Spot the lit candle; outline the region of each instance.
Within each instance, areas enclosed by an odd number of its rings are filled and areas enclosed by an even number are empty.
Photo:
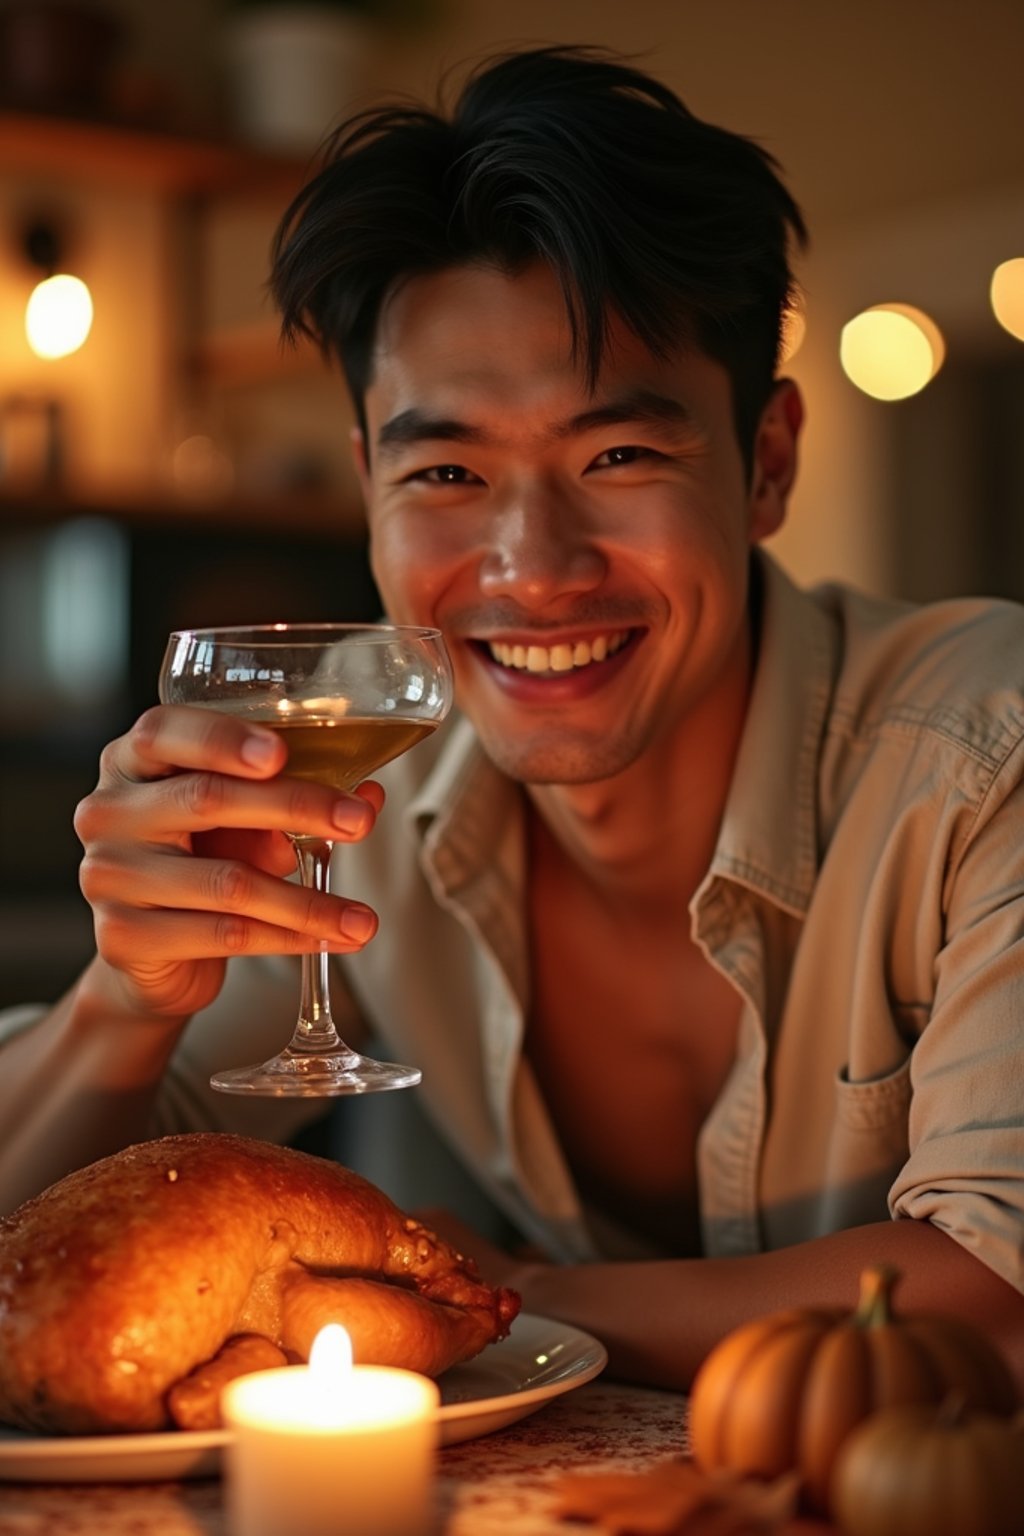
[[[348,1332],[338,1324],[323,1327],[314,1340],[308,1366],[294,1366],[255,1373],[231,1382],[222,1395],[223,1418],[232,1434],[226,1449],[229,1512],[234,1536],[427,1536],[434,1526],[430,1485],[438,1436],[438,1388],[433,1381],[411,1372],[391,1368],[353,1365]]]

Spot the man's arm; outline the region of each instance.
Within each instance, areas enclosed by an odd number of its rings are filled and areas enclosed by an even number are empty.
[[[324,1110],[325,1101],[313,1099],[253,1101],[212,1091],[208,1078],[218,1068],[267,1058],[280,1048],[294,1024],[299,977],[294,957],[252,956],[228,967],[226,980],[216,999],[190,1022],[129,1011],[101,960],[94,961],[58,1005],[20,1028],[17,1013],[9,1019],[14,1028],[0,1052],[0,1213],[6,1212],[76,1168],[149,1137],[195,1130],[233,1131],[277,1142],[287,1141]],[[340,977],[332,993],[336,1016],[349,1041],[359,1042],[364,1028]],[[9,1021],[0,1015],[0,1040]]]
[[[143,1138],[157,1088],[185,1021],[179,1018],[130,1016],[112,995],[103,962],[96,959],[52,1010],[8,1041],[0,1052],[0,1123],[3,1127],[0,1155],[0,1214],[6,1213],[75,1168]]]
[[[80,885],[95,914],[98,956],[58,1005],[0,1048],[0,1211],[8,1210],[73,1169],[155,1131],[151,1114],[168,1063],[192,1016],[199,1015],[211,1049],[224,1051],[215,1065],[259,1058],[266,1032],[275,1027],[274,1050],[288,1037],[280,1015],[258,1001],[216,1022],[229,958],[358,951],[370,931],[353,938],[346,926],[352,915],[373,925],[372,913],[340,896],[307,892],[290,879],[295,857],[283,830],[296,827],[332,841],[354,841],[369,832],[384,795],[377,785],[365,784],[352,796],[286,776],[286,748],[266,730],[209,710],[161,706],[148,711],[127,734],[104,749],[97,788],[79,805],[74,826],[85,848]],[[248,1046],[239,1043],[248,1023]]]
[[[455,1245],[476,1256],[487,1281],[512,1286],[522,1294],[524,1310],[564,1321],[591,1332],[608,1347],[611,1375],[649,1385],[686,1390],[705,1356],[724,1335],[750,1318],[792,1306],[820,1305],[856,1308],[861,1270],[874,1263],[888,1262],[902,1274],[893,1295],[896,1314],[927,1311],[957,1315],[987,1334],[1009,1362],[1024,1395],[1024,1298],[965,1248],[930,1223],[910,1220],[888,1221],[851,1229],[768,1253],[732,1258],[603,1263],[569,1266],[515,1262],[444,1217],[432,1212],[428,1219]]]

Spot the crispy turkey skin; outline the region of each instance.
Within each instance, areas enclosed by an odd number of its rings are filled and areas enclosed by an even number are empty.
[[[195,1133],[138,1144],[68,1176],[0,1222],[0,1422],[50,1434],[157,1430],[168,1426],[169,1391],[238,1333],[263,1335],[293,1359],[305,1359],[316,1330],[330,1320],[347,1325],[357,1362],[399,1365],[434,1376],[506,1335],[520,1305],[515,1292],[483,1284],[474,1265],[358,1175],[329,1161],[253,1139],[218,1133]]]

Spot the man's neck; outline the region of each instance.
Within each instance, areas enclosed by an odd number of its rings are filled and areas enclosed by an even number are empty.
[[[538,821],[534,836],[548,843],[548,856],[568,863],[610,901],[645,907],[670,900],[674,907],[686,904],[705,875],[715,847],[745,719],[753,661],[749,635],[745,632],[719,686],[681,720],[676,729],[649,747],[628,769],[610,779],[590,783],[528,786],[527,793]]]

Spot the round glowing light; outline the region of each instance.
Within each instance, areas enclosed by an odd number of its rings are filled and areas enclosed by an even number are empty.
[[[234,469],[229,457],[207,434],[195,434],[184,439],[174,449],[171,456],[171,472],[175,487],[183,496],[204,499],[227,496],[233,487]]]
[[[909,305],[890,303],[872,307],[858,315],[842,329],[840,345],[840,360],[845,373],[858,388],[875,398],[888,401],[906,398],[922,390],[937,373],[944,359],[945,347],[941,333],[929,316]]]
[[[997,320],[1011,335],[1020,340],[1024,340],[1024,256],[1004,261],[995,270],[992,277],[990,291],[991,305]]]
[[[78,278],[68,274],[58,274],[38,283],[29,298],[25,315],[26,334],[30,347],[38,356],[51,359],[66,356],[80,348],[88,336],[93,321],[93,303],[88,287]]]

